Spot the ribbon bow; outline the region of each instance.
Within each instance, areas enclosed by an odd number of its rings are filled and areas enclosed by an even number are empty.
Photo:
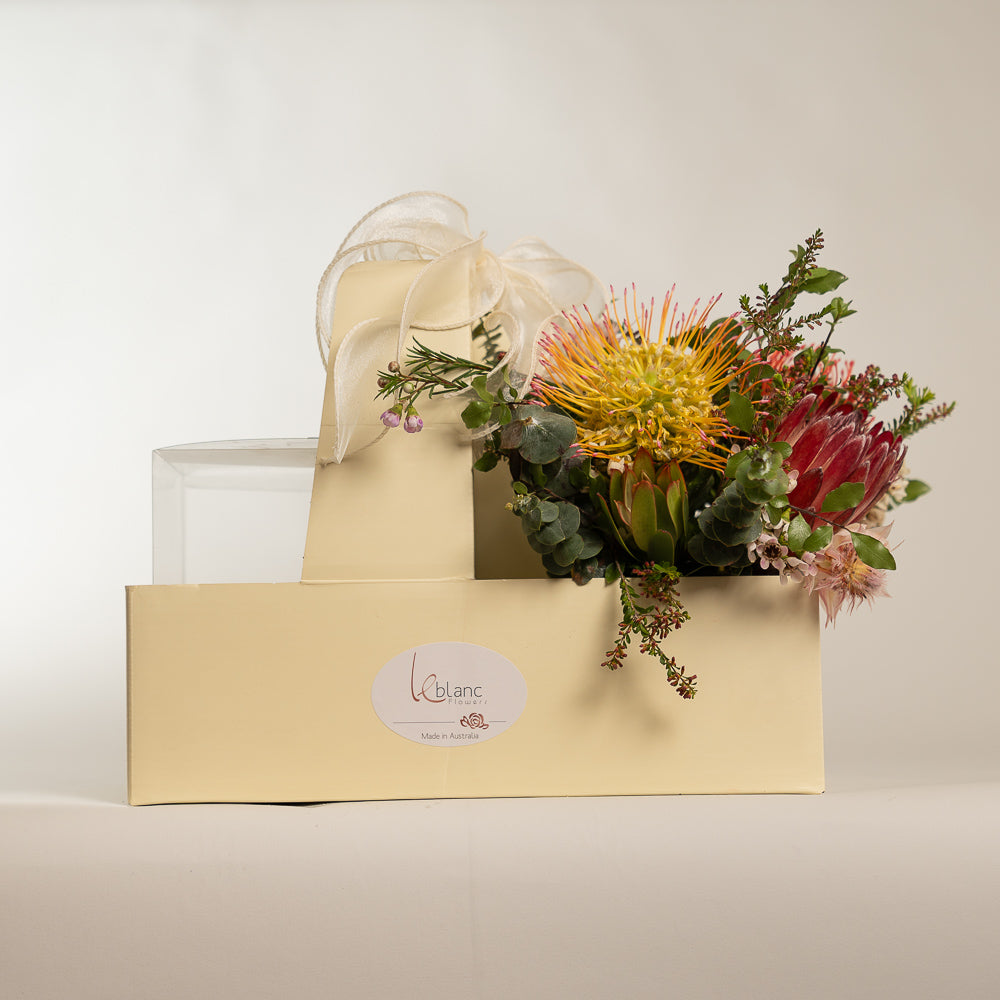
[[[335,434],[330,461],[339,463],[348,454],[375,443],[386,431],[373,416],[376,372],[393,356],[400,365],[413,330],[444,331],[466,328],[487,315],[502,327],[509,341],[508,351],[489,377],[494,378],[505,366],[512,381],[526,392],[537,369],[539,336],[550,321],[575,304],[603,312],[608,297],[595,275],[535,238],[518,241],[498,256],[483,248],[484,235],[471,236],[466,208],[451,198],[431,192],[416,192],[394,198],[373,209],[352,228],[320,280],[317,299],[317,339],[324,364],[333,366],[329,378],[334,397]],[[399,316],[372,316],[354,324],[336,344],[331,339],[337,286],[344,272],[355,263],[381,260],[425,261],[410,284]],[[433,291],[454,266],[466,268],[470,279],[469,300],[443,306]]]

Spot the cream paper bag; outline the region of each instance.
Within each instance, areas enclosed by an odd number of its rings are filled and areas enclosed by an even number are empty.
[[[361,430],[370,438],[384,432],[384,437],[338,463],[331,460],[336,432],[334,364],[328,368],[302,577],[304,581],[367,579],[414,579],[469,578],[474,575],[471,445],[453,402],[431,401],[422,409],[427,427],[416,436],[398,428],[388,431],[378,421],[378,411],[390,405],[373,401],[360,414]],[[351,329],[372,315],[398,319],[413,281],[426,266],[424,261],[373,261],[352,265],[340,280],[333,322],[333,343],[338,343]],[[462,264],[437,271],[432,291],[435,300],[426,307],[438,317],[469,316],[468,271]],[[465,357],[470,353],[470,328],[466,326],[444,332],[418,332],[421,342]],[[372,379],[367,395],[374,395],[377,387]],[[393,359],[387,351],[382,366]]]

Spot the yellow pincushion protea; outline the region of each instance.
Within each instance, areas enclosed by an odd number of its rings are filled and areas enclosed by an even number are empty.
[[[625,321],[620,320],[616,306],[597,321],[591,315],[565,314],[565,323],[555,326],[543,343],[540,377],[536,379],[532,394],[542,402],[557,405],[576,421],[581,449],[591,456],[609,459],[631,459],[641,449],[649,450],[657,461],[682,461],[722,470],[729,454],[719,439],[734,432],[713,400],[714,394],[748,366],[733,363],[739,347],[736,321],[725,321],[708,330],[706,320],[718,296],[699,312],[697,301],[689,313],[678,315],[672,288],[662,306],[658,331],[651,335],[653,304],[636,307],[634,292],[631,316],[627,295],[624,301]]]

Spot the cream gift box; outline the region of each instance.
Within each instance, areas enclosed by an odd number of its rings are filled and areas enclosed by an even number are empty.
[[[338,466],[321,462],[327,427],[322,428],[302,583],[138,586],[128,589],[129,801],[134,804],[209,801],[264,802],[439,797],[822,791],[823,779],[818,613],[814,599],[769,577],[684,580],[681,594],[693,619],[670,639],[671,652],[699,676],[699,694],[692,702],[679,699],[656,662],[632,652],[624,669],[613,674],[598,666],[614,637],[618,613],[617,590],[597,582],[581,588],[566,580],[488,578],[538,572],[514,520],[488,493],[506,488],[498,473],[480,483],[474,522],[470,449],[452,425],[410,437],[397,432],[363,452],[373,466],[368,477],[354,455]],[[411,263],[379,262],[354,287],[370,309],[372,296],[396,300],[407,280],[371,280],[373,271],[401,274]],[[401,559],[394,517],[409,518],[422,497],[445,495],[446,515],[428,524],[421,513],[406,525],[406,557]],[[352,280],[338,294],[337,310],[350,314]]]

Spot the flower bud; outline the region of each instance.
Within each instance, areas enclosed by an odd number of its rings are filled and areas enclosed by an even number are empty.
[[[387,427],[394,428],[399,426],[401,419],[401,409],[398,405],[383,412],[380,418],[382,423]]]
[[[389,372],[393,373],[397,373],[400,371],[400,367],[398,363],[393,360],[388,363],[387,368]]]
[[[409,433],[418,433],[423,427],[423,420],[411,407],[411,412],[408,412],[403,424],[405,431]]]

